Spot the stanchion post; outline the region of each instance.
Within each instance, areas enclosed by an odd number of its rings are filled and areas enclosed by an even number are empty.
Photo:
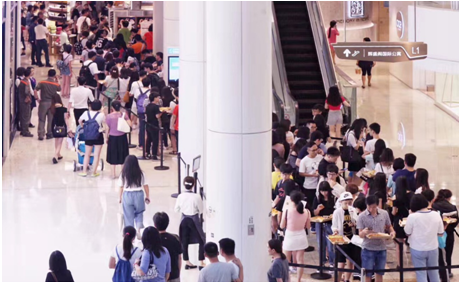
[[[339,280],[338,273],[338,261],[337,257],[338,255],[337,246],[338,245],[334,244],[334,255],[335,253],[334,260],[334,282],[338,282],[339,281],[338,278]]]
[[[194,191],[195,195],[197,193],[198,179],[198,173],[196,172],[194,172],[194,176],[195,182]]]
[[[161,145],[160,152],[160,166],[155,166],[154,169],[157,170],[168,170],[169,168],[168,166],[164,166],[163,163],[163,152],[164,154],[163,145],[163,129],[160,128],[159,130],[160,134],[160,147]]]
[[[401,243],[397,241],[399,245],[399,251],[400,269],[400,281],[403,282],[404,280],[404,272],[403,270],[404,266],[404,262],[403,254],[404,250],[403,249],[404,247],[404,243]]]
[[[330,279],[331,277],[331,275],[327,273],[324,273],[323,270],[324,253],[323,234],[324,230],[323,223],[320,223],[319,226],[319,230],[318,230],[320,238],[319,241],[320,246],[319,247],[320,253],[319,272],[317,273],[312,273],[311,276],[313,279],[322,280]]]
[[[177,158],[178,164],[177,162],[178,170],[178,192],[171,195],[171,197],[175,198],[179,197],[178,196],[181,192],[181,153],[179,152],[177,152]]]

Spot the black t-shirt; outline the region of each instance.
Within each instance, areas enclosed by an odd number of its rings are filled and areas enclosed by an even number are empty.
[[[183,253],[182,246],[178,236],[173,234],[167,233],[160,233],[161,244],[167,249],[170,255],[171,269],[169,280],[170,278],[170,280],[179,278],[180,273],[179,270],[178,259],[179,255]]]
[[[352,220],[350,215],[349,210],[344,210],[344,214],[343,231],[343,235],[349,237],[347,238],[351,239],[353,235],[352,224]]]
[[[156,62],[156,60],[154,56],[150,56],[146,58],[145,57],[144,62],[154,64],[152,63]]]
[[[112,67],[116,66],[116,63],[113,61],[111,61],[107,63],[105,69],[107,72],[110,72],[112,68]]]
[[[158,60],[157,62],[157,66],[161,66],[163,64],[163,60]]]
[[[318,171],[319,175],[324,176],[322,177],[327,177],[327,166],[331,164],[336,164],[333,162],[329,162],[325,159],[323,158],[320,162],[318,166]]]
[[[97,46],[95,48],[96,50],[101,49],[107,44],[108,40],[107,38],[99,37],[96,41],[95,45]]]
[[[397,208],[399,210],[398,211],[396,215],[399,218],[409,217],[410,203],[411,200],[414,193],[411,191],[405,195],[407,196],[402,200],[401,200],[397,198],[393,201],[393,206]]]
[[[281,211],[284,205],[284,203],[286,195],[290,195],[292,191],[296,190],[300,191],[298,184],[293,180],[291,179],[285,180],[287,181],[280,180],[276,186],[275,191],[275,195],[277,195],[280,199],[278,203],[275,208],[276,210]]]
[[[55,107],[55,112],[53,118],[53,125],[60,126],[66,126],[65,119],[65,113],[67,113],[67,108],[65,107],[57,107],[56,109]]]
[[[327,142],[327,138],[329,135],[329,133],[327,129],[326,120],[323,115],[319,114],[321,115],[316,115],[313,119],[317,127],[317,130],[321,132],[323,135],[323,143],[325,143]]]
[[[98,57],[97,55],[94,61],[97,65],[99,71],[103,72],[105,69],[105,62],[106,62],[104,58],[98,55]]]
[[[321,216],[332,215],[335,209],[335,200],[333,200],[331,199],[327,201],[318,199],[318,197],[315,197],[313,203],[313,209],[316,210],[319,204],[323,204],[324,208],[319,212],[319,216]]]
[[[159,127],[159,122],[157,117],[155,116],[160,113],[161,113],[160,108],[158,105],[151,103],[146,107],[145,113],[147,117],[147,123],[149,123],[157,127]],[[148,128],[157,130],[159,128],[152,128],[151,126],[147,125],[146,124],[146,128],[148,129],[150,129]]]
[[[160,79],[160,77],[155,73],[150,73],[149,75],[148,73],[148,78],[149,78],[151,82],[151,86],[152,88],[154,87],[158,87],[158,82]]]
[[[59,273],[54,273],[58,281],[67,282],[74,282],[71,272],[68,270],[63,271],[65,272]],[[52,272],[48,272],[46,277],[45,282],[54,282],[56,281],[51,273]]]

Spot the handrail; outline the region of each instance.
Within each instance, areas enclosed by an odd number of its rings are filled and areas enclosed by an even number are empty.
[[[277,115],[280,120],[284,118],[284,105],[283,101],[279,96],[274,85],[273,79],[272,81],[272,91],[274,99],[274,109]]]
[[[327,94],[331,86],[337,85],[337,80],[331,55],[329,47],[329,43],[326,37],[325,29],[323,24],[323,20],[321,10],[317,1],[306,1],[307,8],[316,48],[323,81],[326,93]]]
[[[288,81],[282,48],[280,38],[277,20],[275,7],[274,6],[274,2],[272,2],[272,6],[273,22],[272,30],[273,46],[278,68],[278,72],[281,84],[282,93],[276,93],[283,96],[282,100],[284,105],[284,112],[289,114],[290,119],[292,124],[296,126],[298,125],[299,110],[298,112],[298,104],[296,100],[293,96],[290,90]],[[285,118],[284,117],[279,118]]]
[[[345,108],[345,114],[349,116],[348,124],[351,124],[357,117],[357,92],[358,84],[339,67],[337,65],[335,68],[337,74],[338,80],[338,85],[343,97],[347,100],[351,107],[351,108],[348,112]]]

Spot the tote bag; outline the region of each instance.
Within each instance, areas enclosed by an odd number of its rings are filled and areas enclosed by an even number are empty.
[[[118,118],[117,126],[117,130],[125,133],[129,133],[131,129],[129,125],[125,119],[125,113],[123,113],[121,117]]]

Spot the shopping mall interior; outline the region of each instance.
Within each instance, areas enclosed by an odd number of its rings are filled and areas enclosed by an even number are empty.
[[[459,281],[458,211],[459,181],[459,1],[259,1],[255,2],[121,1],[2,1],[2,269],[2,282],[57,281],[245,281],[250,282],[271,281]]]

